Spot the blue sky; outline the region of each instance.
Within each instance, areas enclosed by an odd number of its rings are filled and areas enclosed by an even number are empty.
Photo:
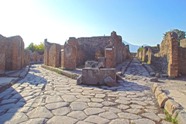
[[[26,46],[32,42],[37,43],[44,41],[45,38],[47,38],[49,42],[54,42],[62,44],[70,37],[83,37],[98,36],[109,35],[113,30],[117,32],[117,34],[121,35],[124,40],[133,44],[140,45],[146,44],[153,45],[160,43],[165,32],[176,28],[181,30],[186,31],[186,13],[185,8],[186,4],[186,0],[15,0],[0,0],[1,4],[0,11],[1,18],[0,23],[0,34],[6,36],[21,35],[24,41]]]

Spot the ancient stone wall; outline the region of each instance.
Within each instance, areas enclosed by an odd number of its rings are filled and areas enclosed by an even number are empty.
[[[25,55],[24,50],[24,44],[23,39],[19,36],[8,37],[8,38],[1,35],[0,36],[0,59],[1,57],[0,62],[0,74],[4,74],[5,71],[12,70],[16,70],[21,69],[25,66],[25,62],[24,55]]]
[[[182,75],[186,75],[186,48],[179,47],[179,73]]]
[[[148,48],[147,55],[147,63],[150,64],[152,63],[152,59],[153,55],[152,57],[153,52],[152,54],[152,49],[150,48]]]
[[[85,61],[90,60],[96,60],[98,56],[99,57],[104,57],[104,48],[108,45],[110,41],[109,40],[110,37],[106,36],[102,36],[104,37],[87,37],[77,38],[77,43],[78,41],[77,48],[77,66],[82,65],[86,64],[85,63]]]
[[[108,47],[106,48],[105,49],[105,54],[106,62],[105,63],[107,68],[114,68],[116,64],[115,57],[115,52],[114,54],[115,48],[113,47]]]
[[[54,43],[49,43],[46,39],[44,43],[45,44],[44,57],[44,64],[50,66],[57,67],[61,67],[61,50],[62,46],[58,44]]]
[[[62,49],[62,56],[61,57],[62,65],[61,65],[63,69],[75,70],[74,69],[76,68],[77,62],[76,63],[77,58],[76,60],[77,54],[77,50],[75,46],[69,44],[65,44],[64,47],[64,49]]]
[[[30,65],[30,59],[31,61],[30,55],[30,51],[28,50],[24,50],[24,66]]]
[[[106,63],[112,59],[112,65],[113,66],[109,65],[110,67],[114,67],[118,64],[122,63],[125,60],[130,57],[130,54],[128,46],[125,46],[123,42],[122,44],[122,38],[115,33],[117,32],[113,32],[112,31],[111,36],[90,37],[77,38],[69,38],[69,40],[65,43],[62,56],[62,66],[63,68],[67,68],[67,64],[69,64],[68,67],[69,68],[71,63],[73,67],[84,65],[86,61],[97,60],[101,57],[106,57]],[[110,51],[105,51],[105,48],[113,48],[113,53],[110,53]],[[106,56],[105,53],[107,53],[107,52],[112,56]],[[75,54],[71,54],[72,51]],[[76,61],[71,59],[75,59],[76,57]],[[107,62],[107,57],[109,57],[108,60]],[[72,57],[67,57],[67,56],[71,56]],[[74,51],[75,49],[76,51],[76,52]],[[64,48],[67,47],[69,48]]]
[[[44,55],[37,52],[36,51],[32,52],[30,50],[30,61],[32,64],[37,63],[43,63]]]
[[[171,32],[167,34],[167,38],[169,39],[167,39],[169,43],[169,47],[168,58],[168,76],[173,77],[177,77],[179,73],[178,60],[179,62],[178,57],[178,42],[177,38],[178,38],[177,34],[173,32]]]
[[[94,60],[98,61],[100,57],[105,57],[106,61],[110,63],[109,67],[114,67],[118,64],[122,63],[122,62],[130,57],[130,55],[129,46],[127,46],[123,43],[122,42],[122,38],[115,33],[117,32],[113,32],[112,31],[111,36],[90,37],[85,37],[77,38],[71,37],[61,48],[56,46],[53,46],[53,44],[46,41],[45,39],[44,63],[46,65],[58,67],[60,65],[62,68],[67,69],[75,69],[77,65],[78,66],[85,65],[85,62],[88,61]],[[105,48],[113,48],[113,49],[112,53],[108,53],[111,51],[105,51]],[[107,53],[111,55],[106,56],[105,53]],[[62,62],[60,63],[56,63],[58,60]],[[60,57],[54,58],[55,56],[59,56],[60,54]],[[109,56],[108,61],[107,60],[107,56],[108,58]],[[112,59],[112,65],[111,63],[110,59],[111,61]],[[55,65],[53,64],[51,63],[55,63]]]

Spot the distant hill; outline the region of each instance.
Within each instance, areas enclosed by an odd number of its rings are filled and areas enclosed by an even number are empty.
[[[126,45],[129,45],[129,48],[130,52],[137,52],[137,51],[140,46],[136,45],[134,45],[125,41],[122,42]]]

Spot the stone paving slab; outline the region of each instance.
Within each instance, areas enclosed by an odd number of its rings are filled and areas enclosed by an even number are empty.
[[[138,124],[142,124],[146,123],[153,124],[159,124],[165,122],[163,118],[164,114],[158,106],[155,98],[150,89],[150,85],[148,79],[148,74],[143,67],[135,60],[131,62],[131,63],[125,74],[125,81],[120,81],[120,85],[116,87],[101,86],[97,87],[98,86],[77,85],[75,80],[45,69],[44,69],[37,65],[32,65],[29,72],[26,77],[21,80],[11,87],[6,90],[0,94],[1,99],[0,104],[0,123],[13,123],[32,124],[36,123],[61,124],[86,124],[99,123],[108,124],[106,123],[115,124],[131,124],[129,123]]]

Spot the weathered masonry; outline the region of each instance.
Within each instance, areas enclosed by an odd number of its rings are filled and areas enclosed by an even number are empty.
[[[29,57],[27,57],[28,53],[28,51],[24,50],[24,44],[23,39],[19,36],[8,37],[8,38],[1,35],[0,36],[0,75],[4,75],[5,71],[17,70],[21,69],[27,65],[29,64]]]
[[[178,42],[178,37],[176,33],[174,32],[168,32],[165,37],[161,43],[161,46],[157,45],[157,47],[144,47],[138,50],[137,56],[141,61],[146,62],[155,66],[159,71],[163,73],[168,74],[169,77],[176,77],[180,75],[186,75],[186,39],[183,39]]]
[[[101,58],[105,58],[105,66],[111,68],[115,67],[116,65],[121,63],[130,57],[129,47],[122,42],[122,37],[118,35],[113,31],[110,36],[87,37],[77,38],[72,37],[63,45],[56,44],[54,43],[50,43],[45,40],[45,41],[44,64],[50,66],[57,67],[61,67],[64,69],[69,69],[73,70],[74,69],[78,66],[84,65],[86,61],[94,60],[98,61]]]

